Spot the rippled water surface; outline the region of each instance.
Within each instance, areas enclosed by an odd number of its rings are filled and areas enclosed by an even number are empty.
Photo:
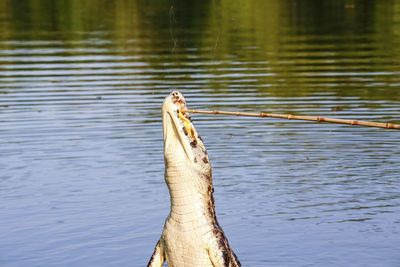
[[[186,97],[189,108],[255,112],[283,113],[400,123],[400,4],[395,1],[209,1],[202,2],[94,1],[0,1],[0,266],[145,266],[159,237],[169,209],[169,194],[163,178],[164,172],[161,109],[162,100],[173,90],[180,90]],[[395,130],[275,119],[202,115],[193,114],[194,122],[206,145],[213,169],[217,215],[231,245],[244,266],[400,266],[400,132]]]

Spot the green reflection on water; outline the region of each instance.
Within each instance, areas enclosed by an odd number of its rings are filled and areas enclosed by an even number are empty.
[[[256,90],[262,95],[285,97],[307,96],[329,92],[341,97],[359,97],[366,100],[400,101],[400,29],[400,3],[395,1],[223,1],[80,1],[76,0],[66,1],[1,1],[0,3],[0,34],[1,48],[12,50],[16,44],[8,41],[60,41],[59,47],[93,47],[93,42],[77,44],[73,41],[97,40],[104,42],[103,46],[118,55],[138,55],[144,57],[155,68],[160,68],[160,64],[170,64],[179,67],[192,61],[217,63],[200,67],[206,75],[222,75],[225,69],[236,67],[231,63],[240,62],[238,73],[250,78],[242,81],[243,87]],[[217,92],[228,92],[234,78],[228,77],[219,80],[209,79],[207,87]],[[190,83],[199,78],[187,73],[187,77],[181,78]]]

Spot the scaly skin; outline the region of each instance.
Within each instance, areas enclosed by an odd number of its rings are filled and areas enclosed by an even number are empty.
[[[217,220],[215,213],[211,168],[205,147],[201,139],[193,125],[190,121],[189,114],[184,114],[180,111],[186,108],[186,103],[182,94],[176,91],[170,94],[164,101],[162,108],[163,118],[164,149],[165,165],[165,180],[170,192],[171,209],[165,223],[161,237],[147,266],[155,267],[161,267],[166,260],[169,267],[196,266],[200,267],[215,266],[241,266],[236,256],[230,247],[224,233]]]

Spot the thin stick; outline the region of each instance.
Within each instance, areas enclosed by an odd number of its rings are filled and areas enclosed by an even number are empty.
[[[302,120],[323,122],[338,123],[342,124],[357,125],[373,127],[385,128],[390,129],[400,129],[400,125],[388,123],[375,122],[365,121],[351,120],[331,118],[322,117],[304,116],[285,114],[258,113],[235,112],[212,110],[214,111],[196,110],[182,110],[183,112],[194,113],[207,114],[211,114],[218,115],[216,114],[229,115],[241,116],[262,117],[267,117],[276,118]]]

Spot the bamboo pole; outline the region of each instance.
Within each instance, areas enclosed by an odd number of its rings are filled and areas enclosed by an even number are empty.
[[[367,121],[351,120],[331,118],[321,117],[308,116],[304,116],[285,114],[260,113],[233,112],[227,111],[221,111],[215,110],[211,111],[199,110],[182,110],[182,112],[219,115],[217,114],[226,115],[244,116],[257,117],[266,117],[288,119],[301,120],[322,122],[326,122],[344,124],[366,126],[371,127],[375,127],[391,129],[400,129],[400,125],[388,123],[375,122]]]

